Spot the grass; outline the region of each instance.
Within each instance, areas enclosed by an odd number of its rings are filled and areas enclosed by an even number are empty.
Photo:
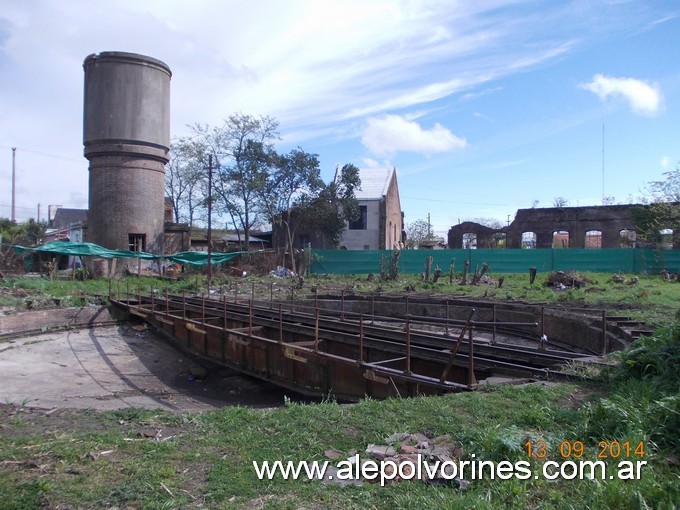
[[[457,281],[450,285],[447,274],[436,283],[421,281],[417,275],[402,275],[396,280],[382,281],[378,279],[369,282],[365,275],[312,275],[305,278],[304,287],[293,291],[296,297],[312,297],[312,288],[317,287],[320,291],[359,293],[398,293],[411,292],[493,300],[509,300],[560,306],[597,306],[605,308],[611,313],[624,314],[636,320],[645,320],[653,327],[660,327],[674,319],[680,297],[680,282],[663,280],[657,275],[637,275],[639,281],[635,285],[613,283],[611,273],[583,273],[590,283],[582,288],[557,291],[545,285],[548,274],[539,274],[533,285],[529,284],[528,274],[490,274],[491,283],[463,286]],[[37,309],[59,306],[80,306],[99,303],[107,298],[109,291],[109,280],[67,281],[51,281],[40,278],[0,278],[0,306]],[[283,280],[270,277],[258,277],[236,278],[224,275],[216,275],[209,289],[232,297],[236,291],[243,297],[251,294],[254,285],[256,298],[269,300],[271,289],[275,289],[274,299],[290,299],[290,286],[298,286],[297,280]],[[188,274],[183,279],[173,281],[154,278],[142,278],[126,277],[112,282],[112,293],[121,295],[142,293],[147,294],[153,289],[159,292],[182,293],[208,293],[205,277],[198,274]],[[502,275],[504,279],[503,286],[499,288],[496,281]],[[633,275],[624,275],[629,282]]]
[[[356,405],[287,403],[284,407],[264,412],[234,406],[201,415],[177,415],[138,410],[88,414],[80,421],[76,412],[48,430],[25,434],[31,423],[25,416],[17,429],[0,437],[0,490],[4,494],[0,508],[33,508],[40,506],[79,508],[200,508],[311,508],[551,508],[672,508],[680,496],[677,467],[669,466],[662,450],[649,449],[648,465],[641,480],[477,480],[465,492],[455,487],[434,487],[418,482],[345,488],[308,481],[258,480],[252,466],[252,460],[324,460],[324,450],[363,451],[369,443],[381,443],[387,435],[397,432],[422,432],[434,436],[447,434],[462,444],[469,458],[475,453],[477,460],[526,460],[526,439],[545,440],[550,446],[550,458],[559,459],[555,451],[561,441],[583,440],[588,447],[586,457],[594,460],[601,435],[588,436],[588,420],[592,418],[591,410],[564,405],[568,396],[585,390],[570,384],[552,388],[534,385],[497,387],[481,392],[404,400],[364,401]],[[171,436],[166,442],[139,438],[134,432],[142,427],[166,430]],[[21,414],[10,418],[10,427]]]
[[[0,406],[0,509],[73,508],[181,509],[185,508],[364,509],[412,508],[551,509],[593,508],[668,509],[680,507],[680,371],[680,324],[672,322],[680,295],[680,284],[644,275],[635,286],[614,284],[606,274],[585,275],[594,282],[584,288],[558,292],[545,288],[541,274],[532,287],[526,275],[506,275],[502,289],[492,285],[466,286],[420,282],[413,276],[390,282],[367,282],[365,277],[308,277],[304,286],[332,286],[356,292],[400,292],[410,285],[418,292],[572,305],[586,304],[613,306],[667,325],[654,336],[639,340],[593,388],[575,384],[552,386],[498,386],[471,393],[379,401],[367,399],[355,405],[345,405],[329,400],[320,404],[303,404],[287,401],[283,407],[265,411],[232,406],[200,415],[129,409],[107,412],[60,410],[46,417],[44,411],[13,405]],[[548,459],[560,460],[559,445],[564,441],[585,443],[584,460],[597,460],[599,442],[644,443],[646,461],[641,480],[607,480],[486,479],[473,481],[465,491],[453,486],[436,487],[417,482],[344,488],[308,481],[257,480],[251,461],[324,460],[324,451],[363,452],[369,443],[382,443],[385,437],[396,432],[420,432],[432,437],[446,434],[462,445],[467,459],[527,461],[526,442],[546,442]],[[108,293],[108,282],[53,282],[37,279],[0,280],[1,296],[28,297],[42,296],[54,305],[54,300]],[[171,284],[171,291],[205,292],[202,280],[193,278]],[[236,283],[232,278],[221,277],[212,286],[226,292]],[[166,280],[142,280],[147,288],[165,289]],[[158,439],[138,435],[140,430],[161,430]],[[120,285],[135,288],[137,279],[123,279]],[[248,290],[251,280],[239,278],[239,285]],[[532,468],[540,469],[541,461],[532,457]],[[607,459],[611,470],[619,459]],[[16,288],[27,292],[17,296]]]

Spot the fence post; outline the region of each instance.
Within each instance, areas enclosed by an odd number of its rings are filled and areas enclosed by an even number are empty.
[[[319,333],[319,310],[317,307],[315,310],[315,328],[314,347],[314,351],[318,353]]]
[[[602,354],[604,357],[607,353],[609,348],[608,342],[607,329],[606,319],[607,321],[607,312],[603,308],[601,317],[602,323],[602,336],[603,338],[602,343],[603,347]]]
[[[345,311],[345,291],[343,288],[341,291],[341,321],[344,321],[345,319],[344,313]]]
[[[358,361],[360,365],[363,364],[363,341],[364,337],[363,326],[363,314],[360,314],[359,321],[359,357]]]
[[[474,344],[473,331],[474,323],[471,323],[468,331],[469,337],[468,342],[469,346],[468,359],[469,364],[468,381],[468,385],[471,389],[473,385],[478,384],[474,374]]]
[[[407,317],[406,322],[406,366],[405,373],[410,375],[411,371],[411,344],[410,325],[410,321]]]
[[[555,271],[554,262],[554,257],[555,249],[553,248],[551,248],[551,272]]]

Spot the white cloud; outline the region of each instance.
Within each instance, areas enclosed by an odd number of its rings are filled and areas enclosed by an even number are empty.
[[[606,100],[610,97],[619,97],[625,99],[629,104],[633,112],[642,115],[654,115],[658,114],[661,108],[662,96],[661,91],[657,84],[651,83],[639,79],[620,77],[614,77],[598,74],[593,77],[592,81],[581,85],[583,89],[588,90],[594,93],[602,100]]]
[[[423,129],[418,123],[410,121],[399,115],[385,115],[381,117],[373,117],[368,119],[362,133],[361,140],[364,146],[372,153],[381,156],[387,156],[402,152],[415,152],[429,155],[435,153],[446,152],[456,149],[464,149],[468,144],[466,140],[455,135],[448,129],[438,123],[428,130]]]
[[[661,167],[665,169],[669,168],[671,163],[671,158],[668,156],[664,156],[661,158],[660,165]]]
[[[466,146],[466,142],[442,126],[425,123],[439,108],[444,119],[453,101],[440,101],[464,93],[469,101],[498,90],[500,80],[558,61],[593,34],[609,31],[610,6],[575,9],[573,3],[545,2],[543,7],[530,0],[487,0],[479,2],[428,0],[288,0],[261,0],[255,3],[245,0],[200,0],[193,2],[158,0],[99,0],[95,11],[90,0],[0,2],[0,152],[16,145],[21,171],[18,184],[30,191],[18,194],[19,203],[32,212],[38,203],[82,202],[87,192],[87,163],[82,156],[82,112],[83,60],[88,54],[103,51],[127,51],[151,56],[166,62],[173,71],[171,87],[171,135],[184,136],[192,123],[218,125],[233,112],[271,115],[280,121],[283,140],[289,144],[319,143],[328,151],[360,136],[363,124],[363,142],[382,158],[401,151],[432,154]],[[38,149],[52,157],[34,155],[28,149]],[[500,117],[493,109],[485,114]],[[68,163],[56,156],[72,158]],[[403,117],[384,115],[397,112]]]

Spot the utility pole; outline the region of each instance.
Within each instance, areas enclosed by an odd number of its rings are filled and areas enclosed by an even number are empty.
[[[213,168],[212,163],[212,154],[209,155],[208,176],[208,228],[207,232],[208,254],[208,262],[207,273],[208,285],[210,285],[211,280],[212,276],[211,259],[212,250],[211,246],[212,242],[212,227],[211,223],[212,201],[212,172]]]
[[[11,209],[11,221],[14,222],[16,221],[15,208],[15,185],[16,181],[15,162],[16,147],[12,147],[12,186]]]
[[[605,196],[605,128],[604,119],[603,117],[602,132],[602,188],[602,201],[604,206]]]

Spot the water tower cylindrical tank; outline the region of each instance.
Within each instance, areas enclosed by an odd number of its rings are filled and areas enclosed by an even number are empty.
[[[111,249],[129,249],[160,253],[163,249],[164,194],[165,165],[168,161],[170,142],[169,132],[170,70],[166,64],[148,56],[122,52],[104,52],[87,56],[83,64],[85,76],[84,99],[84,155],[89,161],[89,192],[88,237],[90,241]]]

